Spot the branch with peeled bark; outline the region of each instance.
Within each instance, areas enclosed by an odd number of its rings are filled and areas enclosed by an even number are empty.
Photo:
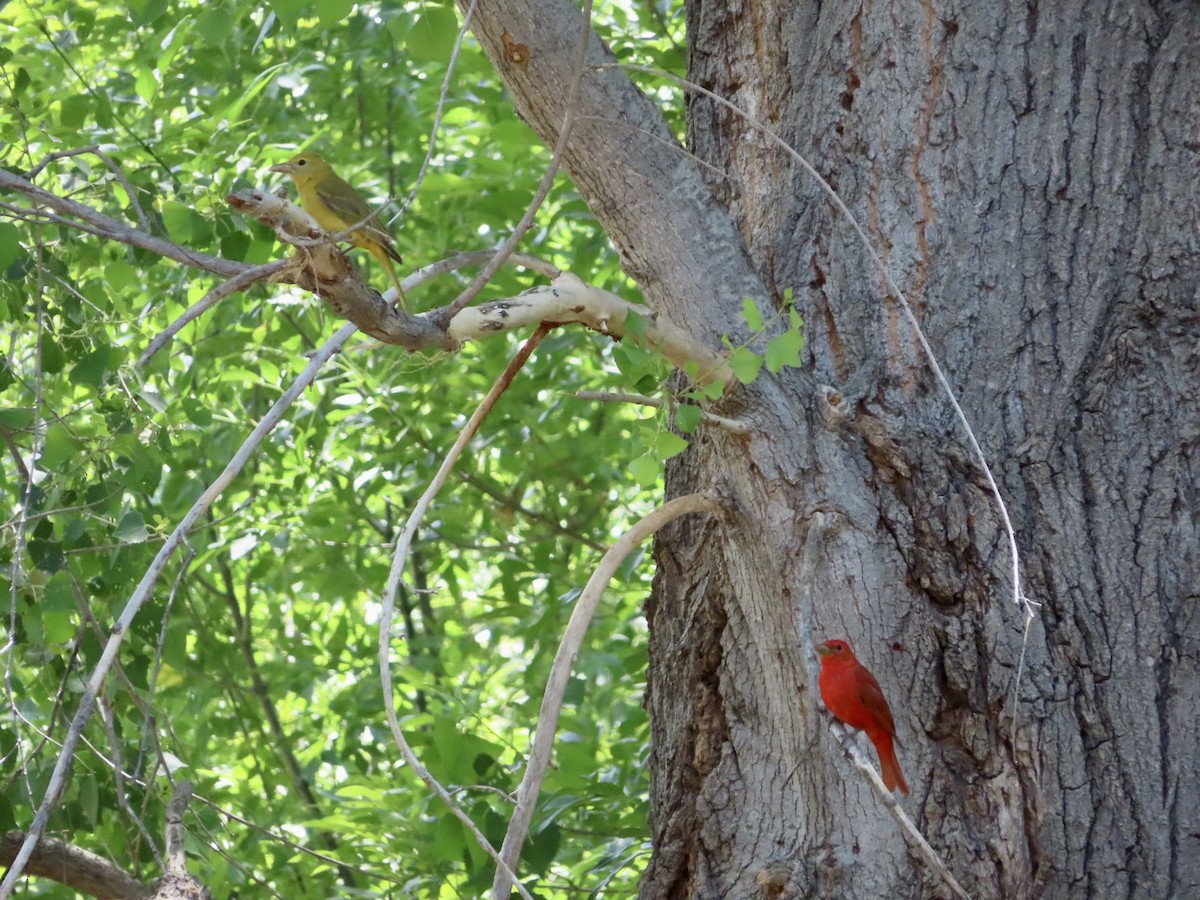
[[[284,240],[299,247],[289,266],[274,274],[271,280],[292,283],[321,297],[333,310],[376,339],[412,350],[431,349],[455,350],[466,342],[544,323],[559,325],[577,323],[617,340],[631,339],[689,374],[700,385],[732,383],[734,376],[724,357],[663,316],[589,284],[571,273],[558,273],[548,285],[534,287],[517,296],[462,309],[451,320],[445,332],[438,328],[431,313],[413,316],[396,307],[357,277],[345,256],[336,250],[310,216],[290,201],[263,191],[246,188],[226,197],[231,206],[270,227]],[[419,272],[403,280],[406,292],[424,279]],[[634,326],[630,314],[638,316]],[[527,264],[518,257],[514,263]]]
[[[463,309],[450,323],[448,334],[457,341],[477,340],[488,335],[535,325],[545,322],[555,324],[577,323],[618,340],[631,339],[688,373],[701,386],[717,382],[727,386],[735,378],[723,354],[715,352],[663,317],[583,281],[567,271],[547,285],[534,287],[515,297]],[[642,317],[636,326],[631,326],[630,315]]]

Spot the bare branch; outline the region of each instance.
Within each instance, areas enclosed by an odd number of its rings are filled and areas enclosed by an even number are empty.
[[[89,851],[52,838],[42,838],[25,865],[25,873],[50,879],[82,893],[109,900],[145,900],[153,895],[152,889],[109,861]],[[9,831],[0,842],[0,865],[11,865],[28,835],[19,831]]]
[[[703,512],[721,514],[722,508],[714,494],[700,492],[671,500],[641,519],[619,538],[600,561],[576,603],[555,657],[547,683],[525,774],[517,793],[517,804],[501,850],[502,865],[498,866],[493,885],[493,900],[505,900],[509,896],[511,872],[516,868],[522,846],[528,833],[539,793],[548,767],[556,730],[572,666],[582,645],[587,629],[608,584],[625,558],[646,538],[670,522],[684,515]]]
[[[531,288],[517,297],[491,301],[479,306],[460,309],[444,332],[437,326],[450,306],[417,317],[397,309],[353,274],[344,256],[326,244],[322,232],[305,212],[285,199],[249,188],[228,196],[229,204],[275,229],[284,240],[306,246],[306,254],[293,257],[293,265],[280,272],[277,279],[291,282],[316,293],[337,312],[377,340],[411,349],[456,349],[466,342],[548,322],[555,324],[578,323],[619,340],[631,338],[689,374],[699,384],[731,384],[735,378],[724,358],[663,317],[604,290],[588,285],[572,273],[559,273],[550,284]],[[423,269],[405,279],[405,290],[443,271],[443,266],[457,267],[485,256],[473,253]],[[511,262],[545,272],[552,267],[528,257],[513,257]],[[640,317],[636,327],[628,322],[630,312]]]
[[[379,665],[386,717],[394,739],[406,761],[418,776],[450,809],[472,834],[481,848],[495,860],[501,870],[507,871],[520,895],[527,900],[532,900],[528,892],[506,865],[495,849],[446,788],[439,783],[422,765],[403,734],[397,717],[391,673],[390,649],[396,600],[414,535],[431,503],[447,480],[450,472],[485,418],[539,343],[550,330],[550,326],[543,324],[525,343],[465,424],[431,482],[415,505],[397,541],[384,593],[380,622]]]
[[[291,265],[291,260],[282,259],[251,268],[216,287],[195,303],[152,340],[140,356],[136,365],[140,368],[145,366],[153,356],[189,323],[205,313],[224,297],[243,290],[258,281],[269,280],[279,272]]]
[[[35,203],[55,210],[63,216],[62,223],[129,245],[149,250],[162,256],[193,267],[228,277],[233,277],[250,268],[248,264],[224,259],[193,251],[127,226],[103,214],[88,206],[41,189],[24,179],[0,168],[0,192],[7,190],[26,196]]]

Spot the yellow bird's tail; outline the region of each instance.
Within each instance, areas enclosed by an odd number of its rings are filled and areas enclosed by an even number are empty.
[[[363,246],[384,265],[397,291],[399,302],[402,309],[407,312],[406,298],[399,279],[394,267],[393,260],[399,263],[403,262],[402,258],[395,248],[388,243],[367,238],[362,240],[361,246]],[[352,237],[357,240],[361,237],[362,233],[360,232]]]

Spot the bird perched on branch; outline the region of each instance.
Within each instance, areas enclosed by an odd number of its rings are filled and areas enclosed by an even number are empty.
[[[909,789],[902,773],[894,750],[895,726],[889,706],[875,677],[858,660],[845,640],[829,640],[815,648],[821,657],[821,668],[818,680],[819,689],[824,704],[836,718],[851,728],[864,731],[875,747],[879,757],[883,781],[889,792],[898,789],[907,796]]]
[[[402,308],[407,308],[404,294],[393,264],[403,261],[393,244],[392,239],[370,206],[349,183],[338,176],[323,158],[313,152],[303,152],[284,162],[270,167],[270,171],[287,174],[297,186],[301,206],[326,232],[335,233],[359,226],[348,238],[353,244],[365,249],[384,265],[397,291]]]

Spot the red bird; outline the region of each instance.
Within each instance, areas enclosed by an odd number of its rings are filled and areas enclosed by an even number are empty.
[[[896,733],[893,718],[888,704],[875,677],[858,660],[845,640],[829,640],[815,648],[821,656],[821,668],[818,681],[820,693],[825,705],[836,718],[851,728],[864,731],[875,747],[880,760],[883,781],[889,792],[898,788],[904,795],[909,794],[909,788],[900,769],[895,753],[893,743]]]

